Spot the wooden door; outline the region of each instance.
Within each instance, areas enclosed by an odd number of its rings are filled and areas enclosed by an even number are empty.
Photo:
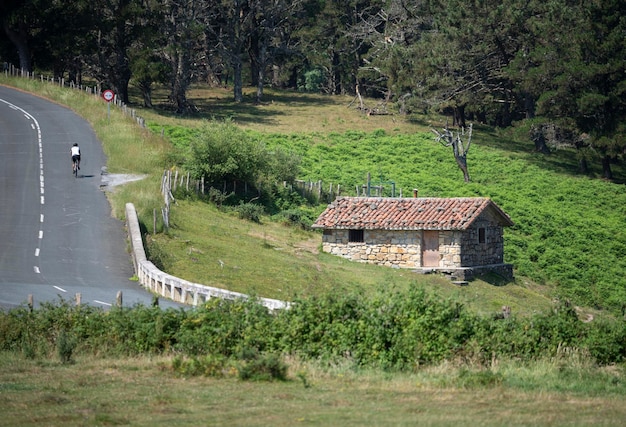
[[[422,267],[439,267],[439,262],[440,258],[439,253],[439,231],[427,231],[423,231],[422,252]]]

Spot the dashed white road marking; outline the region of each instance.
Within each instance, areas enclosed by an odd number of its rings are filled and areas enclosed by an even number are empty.
[[[94,302],[100,304],[108,306],[112,306],[112,304],[110,303],[103,302],[98,300],[94,300]]]
[[[25,110],[1,98],[0,101],[8,105],[12,110],[21,111],[26,119],[31,121],[30,125],[32,129],[37,131],[37,140],[39,152],[40,178],[40,204],[42,209],[45,204],[44,191],[44,173],[43,148],[41,128],[36,118]],[[40,251],[40,247],[35,248],[35,257],[39,258]],[[38,265],[33,266],[35,273],[39,274],[40,272]],[[43,229],[41,227],[39,233],[39,239],[43,239]],[[44,216],[40,211],[40,223],[43,224]]]
[[[58,290],[65,293],[67,292],[66,290],[60,287],[54,285],[53,287]]]

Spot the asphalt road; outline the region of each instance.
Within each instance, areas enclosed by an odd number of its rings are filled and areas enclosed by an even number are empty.
[[[101,169],[107,162],[101,146],[89,124],[71,110],[35,96],[0,86],[0,308],[11,308],[26,303],[29,294],[33,296],[36,307],[44,301],[73,300],[79,292],[82,303],[106,308],[115,303],[118,292],[122,292],[124,306],[139,304],[150,305],[153,296],[130,279],[134,274],[131,258],[127,250],[126,236],[123,223],[111,217],[110,205],[100,187],[102,182]],[[77,178],[72,175],[69,147],[75,142],[79,144],[82,155],[81,168]],[[160,305],[164,307],[181,305],[161,300]],[[103,115],[107,109],[103,103]]]

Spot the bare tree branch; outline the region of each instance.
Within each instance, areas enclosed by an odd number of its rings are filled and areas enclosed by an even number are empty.
[[[471,123],[468,130],[466,142],[464,144],[462,137],[466,136],[465,128],[461,128],[461,131],[456,133],[456,135],[449,129],[447,123],[446,126],[441,133],[435,129],[431,129],[436,136],[435,140],[443,145],[443,146],[448,147],[452,146],[455,159],[459,167],[463,173],[465,182],[470,182],[470,177],[467,165],[467,154],[471,145],[473,125]]]

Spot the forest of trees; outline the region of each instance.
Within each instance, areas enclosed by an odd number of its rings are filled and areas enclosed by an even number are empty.
[[[560,141],[576,148],[581,172],[587,172],[589,161],[601,161],[604,178],[612,179],[611,164],[624,161],[626,154],[626,3],[621,0],[572,1],[564,0],[162,0],[3,0],[0,4],[0,61],[28,71],[45,70],[80,85],[87,78],[115,91],[123,102],[128,103],[129,82],[142,91],[145,106],[151,107],[151,89],[156,83],[169,86],[171,107],[183,115],[193,110],[186,96],[190,83],[197,82],[233,87],[233,101],[242,102],[244,85],[256,87],[256,101],[262,101],[264,86],[338,94],[361,94],[394,105],[403,113],[439,111],[450,115],[455,126],[464,127],[469,120],[504,128],[523,118],[534,121],[531,136],[537,149],[546,153],[550,132],[559,134]]]

